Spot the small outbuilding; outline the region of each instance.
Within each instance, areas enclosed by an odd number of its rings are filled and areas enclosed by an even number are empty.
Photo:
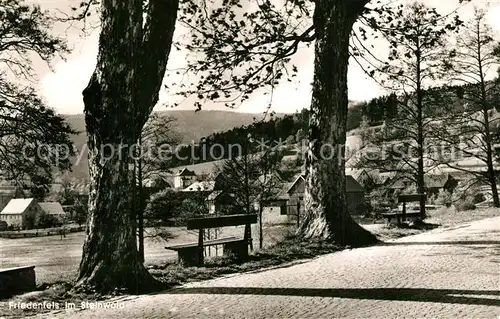
[[[60,203],[58,202],[40,202],[39,205],[44,213],[52,216],[59,220],[61,222],[65,219],[67,215],[64,209]]]

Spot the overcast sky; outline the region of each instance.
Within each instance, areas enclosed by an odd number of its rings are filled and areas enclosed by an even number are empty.
[[[37,84],[41,94],[48,105],[56,109],[59,113],[68,114],[74,114],[83,113],[82,91],[85,87],[93,71],[96,62],[98,39],[98,29],[85,38],[76,29],[69,29],[65,26],[60,25],[55,28],[54,32],[66,38],[73,49],[72,53],[66,57],[66,61],[55,60],[52,66],[52,70],[42,63],[36,63],[35,68],[38,75]],[[283,84],[276,89],[273,95],[272,109],[278,112],[293,112],[309,106],[311,93],[310,86],[313,73],[313,51],[305,48],[300,50],[294,59],[294,63],[299,66],[299,75],[296,82]],[[384,93],[374,81],[368,78],[354,62],[349,66],[349,99],[354,100],[368,100]],[[236,110],[242,112],[263,112],[269,103],[269,95],[257,94]],[[46,9],[67,11],[70,6],[78,4],[80,0],[28,0],[32,3],[37,3]],[[488,20],[495,31],[500,35],[500,0],[490,0]],[[436,1],[426,0],[427,5],[436,6],[440,13],[447,13],[457,7],[459,0],[440,0]],[[172,69],[183,65],[185,60],[185,53],[173,50],[169,59],[168,68]],[[160,93],[160,102],[156,109],[161,110],[167,109],[165,104],[170,104],[175,99],[165,90]],[[469,4],[460,11],[463,18],[469,18],[473,10],[473,5]],[[219,109],[228,110],[222,104],[203,105],[203,109]],[[194,109],[191,100],[180,105],[177,109]],[[477,5],[483,5],[489,0],[472,0]]]

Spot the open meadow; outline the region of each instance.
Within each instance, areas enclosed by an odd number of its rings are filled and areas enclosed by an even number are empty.
[[[59,236],[53,236],[13,239],[0,238],[0,269],[22,266],[35,265],[37,284],[54,282],[62,280],[66,281],[74,279],[80,262],[85,234],[84,232],[67,234],[62,240]],[[177,259],[177,253],[163,248],[167,245],[197,241],[197,232],[185,230],[185,227],[170,227],[165,229],[169,234],[168,242],[159,237],[145,237],[145,259],[146,265],[157,264]],[[265,227],[265,233],[264,242],[265,246],[271,245],[279,241],[293,230],[293,226],[276,225]],[[243,227],[225,227],[219,236],[229,236],[243,237]],[[251,230],[255,248],[258,247],[258,228],[254,225]],[[154,229],[147,229],[146,235],[153,233]]]
[[[0,238],[0,268],[7,268],[21,266],[34,265],[38,284],[55,282],[61,280],[72,280],[76,274],[80,261],[85,234],[81,232],[68,234],[63,240],[58,236],[12,239]],[[163,248],[167,245],[197,241],[197,231],[188,231],[183,227],[170,227],[166,229],[169,235],[167,241],[158,237],[145,239],[145,253],[146,265],[161,264],[167,261],[173,261],[177,259],[177,253]],[[500,209],[492,208],[480,208],[468,211],[458,211],[451,209],[442,208],[435,210],[429,211],[429,216],[426,220],[427,223],[437,224],[446,227],[492,217],[500,216]],[[421,232],[423,230],[387,227],[384,223],[368,224],[366,220],[360,223],[372,232],[378,235],[382,240],[411,235]],[[264,227],[264,247],[274,245],[293,233],[295,229],[294,225],[269,225]],[[232,236],[241,237],[243,233],[243,227],[224,227],[218,238]],[[253,224],[252,235],[255,249],[258,248],[258,226]],[[153,230],[148,228],[147,233],[151,234]]]

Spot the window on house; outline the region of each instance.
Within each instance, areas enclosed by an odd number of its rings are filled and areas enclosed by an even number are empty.
[[[287,207],[286,205],[282,205],[281,207],[280,205],[280,215],[287,215]]]

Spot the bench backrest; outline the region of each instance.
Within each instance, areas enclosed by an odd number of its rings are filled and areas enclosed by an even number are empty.
[[[190,230],[201,229],[216,228],[230,226],[236,226],[249,224],[253,224],[257,223],[257,214],[239,214],[237,215],[230,215],[222,216],[208,217],[196,218],[187,220],[187,229]]]
[[[419,202],[422,197],[423,197],[424,201],[426,200],[426,194],[411,194],[409,195],[400,195],[398,198],[398,203],[405,202]]]

